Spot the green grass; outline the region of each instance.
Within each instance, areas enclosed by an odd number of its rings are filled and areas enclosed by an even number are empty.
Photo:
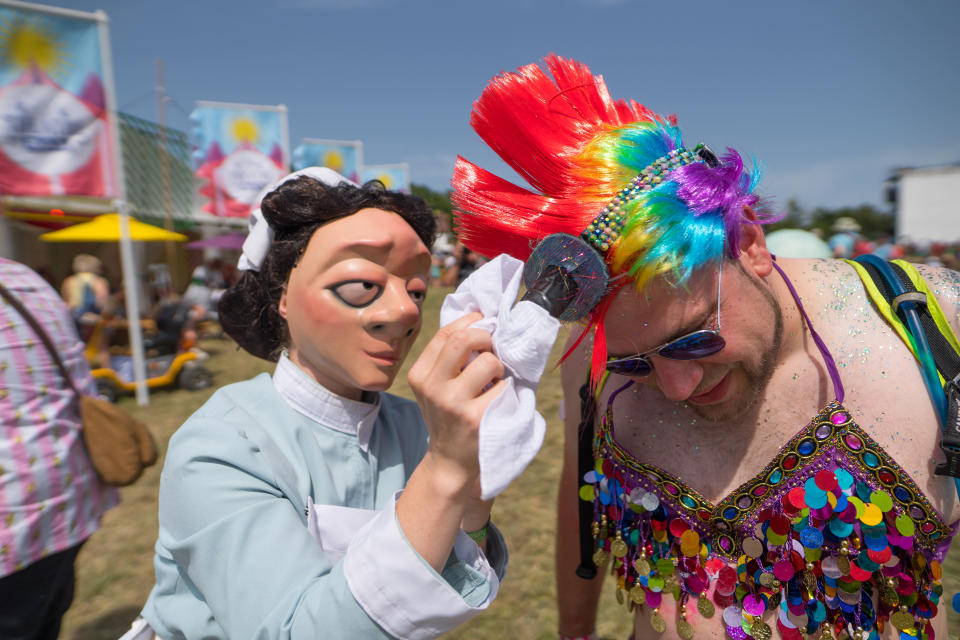
[[[153,584],[152,551],[157,532],[157,489],[166,443],[178,426],[209,397],[213,390],[199,392],[174,390],[154,392],[149,407],[138,408],[130,397],[120,403],[148,423],[160,444],[161,458],[134,486],[122,489],[123,503],[105,515],[100,530],[90,538],[79,555],[76,598],[64,621],[61,637],[76,640],[116,640],[136,617]],[[496,500],[493,517],[509,542],[510,566],[499,596],[489,610],[447,636],[464,640],[502,640],[508,638],[554,640],[556,635],[555,589],[553,571],[553,543],[555,528],[556,485],[560,470],[563,431],[558,412],[561,396],[559,370],[548,370],[538,393],[538,406],[548,425],[544,446],[527,471]],[[206,364],[213,373],[217,386],[244,379],[263,371],[271,371],[273,365],[247,355],[227,340],[206,340],[201,345],[212,355]],[[602,636],[625,640],[630,634],[631,618],[612,596],[612,589],[606,588],[602,595],[599,631]],[[950,636],[955,639],[960,631],[960,620],[949,604],[953,594],[960,591],[960,545],[956,546],[944,566],[945,596],[942,608],[950,611]],[[424,330],[405,366],[410,366],[436,327],[440,303],[446,290],[433,290],[426,303]],[[412,398],[406,379],[406,369],[398,377],[392,392]],[[557,348],[552,363],[560,356]]]

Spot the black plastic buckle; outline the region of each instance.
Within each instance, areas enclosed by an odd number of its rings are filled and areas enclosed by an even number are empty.
[[[946,383],[944,390],[946,395],[948,413],[940,445],[946,458],[946,462],[937,466],[934,474],[960,478],[960,373],[955,377]]]

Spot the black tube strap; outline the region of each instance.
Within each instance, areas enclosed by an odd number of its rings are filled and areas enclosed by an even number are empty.
[[[579,389],[581,418],[578,431],[578,484],[586,473],[594,469],[595,463],[593,451],[594,425],[596,413],[596,400],[590,389],[589,384],[585,383]],[[593,579],[597,574],[597,568],[593,560],[593,556],[595,543],[592,531],[594,512],[593,504],[589,501],[581,500],[578,495],[578,509],[580,556],[580,562],[576,570],[576,575],[581,578],[587,580]]]

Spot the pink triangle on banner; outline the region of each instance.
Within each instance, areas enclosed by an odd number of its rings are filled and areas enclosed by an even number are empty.
[[[277,143],[274,143],[269,156],[272,161],[279,167],[283,168],[283,151]]]
[[[94,73],[89,73],[86,79],[80,94],[79,98],[89,105],[95,113],[101,113],[105,108],[105,98],[103,86],[98,75]]]
[[[212,141],[207,150],[204,162],[206,164],[219,163],[226,157],[217,141]]]

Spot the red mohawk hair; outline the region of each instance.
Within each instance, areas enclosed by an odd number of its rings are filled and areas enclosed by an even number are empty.
[[[517,186],[459,157],[452,178],[455,225],[459,239],[470,249],[487,256],[507,253],[525,261],[537,241],[550,234],[560,232],[579,235],[610,197],[608,180],[604,175],[584,171],[584,164],[574,162],[588,144],[600,134],[636,121],[654,121],[658,116],[637,102],[612,99],[601,76],[593,76],[588,66],[550,53],[544,60],[550,76],[535,63],[494,78],[473,105],[471,125],[484,141],[539,193]]]

